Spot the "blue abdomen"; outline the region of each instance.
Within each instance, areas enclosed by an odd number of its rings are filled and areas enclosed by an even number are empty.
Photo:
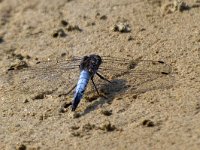
[[[72,111],[76,111],[75,110],[77,107],[80,101],[83,96],[85,90],[89,81],[91,76],[89,72],[86,70],[82,70],[80,74],[79,80],[77,84],[76,90],[74,96],[74,98],[72,104]]]

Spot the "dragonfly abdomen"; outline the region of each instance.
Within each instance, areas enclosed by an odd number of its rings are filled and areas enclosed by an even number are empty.
[[[80,74],[79,81],[78,81],[74,96],[74,98],[72,104],[72,111],[76,111],[75,110],[77,107],[79,103],[83,96],[85,90],[89,81],[91,76],[89,72],[90,71],[84,70],[82,70]]]

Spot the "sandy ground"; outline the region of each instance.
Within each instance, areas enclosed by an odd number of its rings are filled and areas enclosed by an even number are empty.
[[[10,150],[15,149],[21,150],[28,149],[121,149],[191,149],[200,149],[200,79],[199,75],[200,71],[200,0],[185,0],[184,2],[155,0],[48,0],[0,0],[0,69],[1,73],[0,82],[0,149]],[[78,108],[76,114],[72,114],[68,109],[63,113],[59,112],[59,108],[64,102],[70,100],[65,96],[59,96],[47,88],[56,86],[65,84],[55,77],[52,81],[40,80],[31,80],[25,85],[31,88],[25,90],[24,84],[17,79],[24,76],[20,72],[20,62],[22,67],[26,67],[26,62],[30,67],[38,60],[65,58],[87,55],[93,53],[102,55],[137,59],[141,58],[147,60],[161,60],[170,65],[172,70],[167,79],[159,79],[155,82],[162,85],[155,88],[151,88],[153,81],[136,88],[144,88],[141,93],[134,89],[130,90],[116,89],[111,90],[107,99],[100,97],[87,99],[87,93]],[[6,72],[10,68],[14,68],[18,77],[12,85]],[[119,23],[127,25],[127,33],[116,31]],[[34,81],[39,81],[42,86],[38,92],[38,84]],[[42,75],[36,71],[32,70],[30,74]],[[124,76],[126,80],[133,84],[129,76]],[[47,92],[42,95],[36,95],[43,90]]]

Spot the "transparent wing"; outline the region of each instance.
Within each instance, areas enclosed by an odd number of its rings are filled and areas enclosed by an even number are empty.
[[[139,58],[135,60],[131,59],[124,58],[108,57],[105,56],[101,58],[103,58],[103,62],[101,66],[98,71],[102,75],[107,78],[107,79],[112,81],[112,84],[107,83],[109,82],[104,82],[96,76],[95,78],[97,83],[101,87],[99,88],[104,89],[104,92],[108,93],[117,92],[128,91],[132,93],[143,93],[151,90],[160,89],[170,88],[173,84],[174,83],[173,78],[171,66],[162,61],[144,60],[142,60]]]
[[[171,66],[161,61],[146,60],[136,59],[111,57],[103,56],[103,62],[98,71],[99,73],[112,82],[111,84],[102,80],[96,75],[94,79],[96,84],[97,88],[107,94],[112,93],[110,94],[128,91],[134,93],[143,93],[147,91],[158,89],[163,89],[171,87],[174,83],[173,78],[171,71]],[[66,93],[77,83],[79,75],[79,66],[81,59],[80,57],[77,57],[69,60],[51,61],[44,61],[37,64],[31,67],[26,68],[18,70],[12,70],[5,74],[0,74],[0,88],[2,88],[6,91],[16,90],[19,91],[23,91],[23,93],[52,93],[56,91],[61,95]],[[88,87],[91,87],[94,89],[94,85]],[[94,92],[96,90],[88,90]]]
[[[55,60],[49,61],[43,61],[38,63],[33,66],[16,70],[10,70],[5,73],[0,75],[0,88],[10,92],[11,90],[20,91],[24,93],[24,94],[39,93],[43,93],[50,94],[56,92],[63,94],[69,90],[77,82],[79,75],[79,66],[81,59],[77,57],[69,60],[63,60],[59,61]]]

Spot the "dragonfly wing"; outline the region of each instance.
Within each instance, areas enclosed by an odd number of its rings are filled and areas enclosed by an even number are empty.
[[[100,73],[113,82],[113,85],[106,85],[108,91],[129,91],[133,93],[143,93],[151,90],[167,88],[172,86],[173,82],[173,77],[171,71],[171,66],[161,61],[144,60],[138,59],[137,60],[118,58],[114,58],[106,57],[99,70]]]
[[[63,89],[67,92],[70,88],[72,86],[77,82],[79,75],[79,66],[80,60],[75,59],[77,60],[54,61],[44,61],[37,64],[31,67],[25,68],[18,70],[11,70],[6,73],[0,75],[0,83],[2,83],[0,88],[3,88],[5,92],[6,91],[11,91],[11,90],[23,92],[24,94],[39,93],[47,92],[48,93],[52,93],[56,91],[64,92]]]

